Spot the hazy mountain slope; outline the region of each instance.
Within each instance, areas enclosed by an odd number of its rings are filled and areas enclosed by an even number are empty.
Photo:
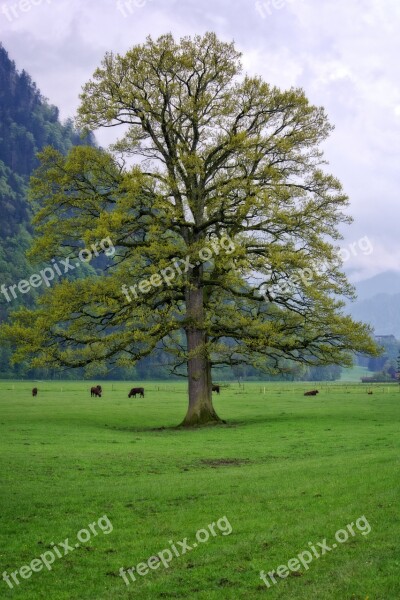
[[[357,301],[348,305],[348,309],[351,315],[358,320],[366,322],[373,326],[377,335],[388,335],[392,334],[400,339],[400,274],[395,272],[388,271],[358,283],[356,285],[358,297]]]

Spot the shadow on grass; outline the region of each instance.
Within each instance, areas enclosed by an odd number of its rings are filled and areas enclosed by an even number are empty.
[[[198,425],[190,427],[178,425],[170,425],[158,427],[151,427],[153,426],[144,427],[109,425],[105,425],[108,429],[125,432],[142,433],[165,433],[178,432],[189,433],[197,431],[210,430],[220,430],[240,428],[254,425],[255,424],[274,424],[282,422],[293,422],[293,423],[319,420],[331,422],[331,415],[322,416],[308,415],[300,415],[292,413],[284,414],[267,416],[254,417],[247,419],[232,419],[227,421],[202,425]]]

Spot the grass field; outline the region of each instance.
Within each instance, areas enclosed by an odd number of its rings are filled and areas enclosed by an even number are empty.
[[[236,383],[224,388],[214,401],[218,414],[228,422],[223,426],[190,430],[173,429],[183,419],[186,408],[185,384],[145,382],[146,398],[127,399],[131,383],[103,383],[103,398],[90,398],[88,382],[35,382],[40,391],[37,398],[30,397],[31,382],[0,382],[1,494],[1,574],[6,570],[12,586],[0,579],[0,598],[62,600],[109,600],[169,598],[203,599],[388,600],[400,599],[399,432],[400,386],[372,386],[372,396],[361,384],[317,384],[319,397],[303,397],[303,392],[316,384],[264,384],[248,383],[241,390]],[[282,568],[269,588],[260,578],[260,571],[273,571],[301,554],[304,564],[292,562],[292,570]],[[322,554],[320,543],[333,548],[319,558],[311,555],[309,541]],[[143,574],[126,575],[128,586],[118,572],[134,566]],[[150,568],[139,564],[160,553]],[[335,533],[352,524],[353,533]],[[193,549],[178,544],[185,538]],[[335,534],[341,539],[348,535],[348,541],[335,542]],[[17,571],[18,586],[10,576]],[[41,554],[50,566],[46,569]]]
[[[372,375],[370,371],[365,367],[357,366],[352,366],[354,367],[342,369],[341,378],[342,382],[351,382],[353,383],[360,382],[361,377],[367,377]]]

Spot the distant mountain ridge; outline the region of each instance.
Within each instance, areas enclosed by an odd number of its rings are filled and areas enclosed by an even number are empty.
[[[366,300],[367,299],[380,294],[393,295],[400,294],[400,272],[392,271],[387,271],[356,283],[355,286],[357,290],[358,301]]]
[[[358,296],[356,302],[348,304],[348,309],[351,315],[356,319],[371,324],[377,335],[388,335],[393,334],[400,340],[400,273],[393,271],[388,271],[362,281],[355,284]]]

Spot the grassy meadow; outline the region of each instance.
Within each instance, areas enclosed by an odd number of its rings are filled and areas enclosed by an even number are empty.
[[[216,409],[227,425],[189,430],[175,429],[186,413],[186,383],[144,382],[145,398],[127,399],[128,390],[140,382],[103,382],[103,398],[90,398],[88,382],[4,382],[0,382],[1,498],[0,525],[0,574],[6,571],[13,587],[0,579],[0,598],[20,600],[203,599],[392,600],[400,599],[400,517],[399,512],[400,386],[348,384],[258,383],[226,384],[214,398]],[[274,571],[314,545],[325,540],[331,548],[337,531],[352,523],[355,535],[305,566],[267,586],[260,578],[260,571]],[[179,548],[184,537],[192,548],[164,564],[156,557],[153,569],[126,584],[118,571],[138,565],[166,549]],[[10,575],[47,552],[53,552],[56,545],[60,554],[48,568],[17,575],[17,585]],[[214,523],[214,535],[193,547],[197,532]],[[371,528],[367,536],[353,525],[363,516]],[[304,397],[303,391],[317,387],[321,393],[315,397]],[[87,526],[102,519],[102,528],[92,533]],[[76,535],[85,528],[91,538],[84,542]],[[40,393],[32,399],[31,389],[36,384]],[[68,537],[69,549],[60,546]]]

